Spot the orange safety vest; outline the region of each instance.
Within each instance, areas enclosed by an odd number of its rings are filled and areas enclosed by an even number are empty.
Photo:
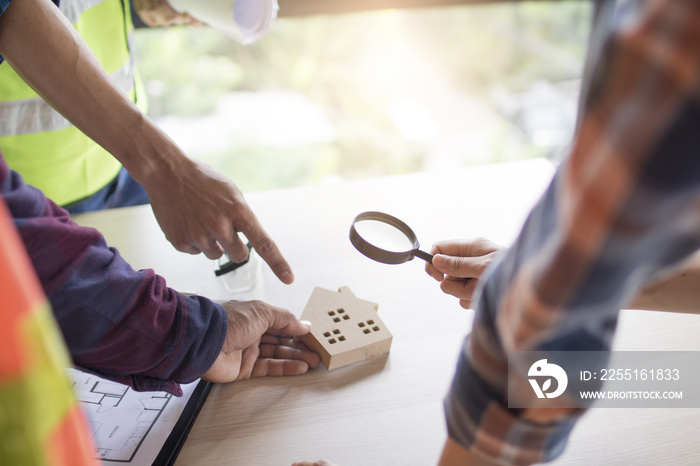
[[[61,465],[69,466],[96,465],[97,461],[93,458],[94,450],[85,420],[77,402],[65,369],[70,363],[66,347],[20,237],[12,221],[4,200],[0,197],[0,452],[0,465]]]

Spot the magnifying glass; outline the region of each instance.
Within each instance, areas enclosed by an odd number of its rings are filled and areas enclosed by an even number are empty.
[[[353,221],[349,236],[351,242],[358,251],[367,257],[376,261],[387,264],[398,264],[406,262],[418,257],[432,264],[433,255],[420,250],[420,245],[414,232],[407,224],[393,216],[381,212],[369,211],[357,215]]]

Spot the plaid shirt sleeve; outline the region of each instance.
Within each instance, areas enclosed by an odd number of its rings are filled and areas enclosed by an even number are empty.
[[[26,184],[16,172],[11,171],[0,155],[0,193],[7,204],[45,293],[48,297],[74,363],[78,366],[107,378],[129,385],[137,391],[168,391],[177,395],[182,395],[180,384],[194,381],[210,368],[219,354],[225,338],[228,321],[226,313],[222,306],[202,297],[187,297],[169,288],[163,278],[150,269],[134,271],[115,248],[110,248],[97,230],[79,226],[72,221],[67,212],[48,199],[37,189]]]
[[[622,22],[611,34],[601,54],[570,153],[530,215],[512,249],[488,270],[480,290],[473,329],[461,352],[455,377],[444,404],[450,437],[475,454],[506,464],[525,465],[551,460],[563,451],[570,432],[583,409],[565,404],[554,408],[508,409],[507,396],[508,355],[515,351],[609,351],[620,308],[656,275],[700,247],[700,1],[659,0],[646,2],[633,19]]]

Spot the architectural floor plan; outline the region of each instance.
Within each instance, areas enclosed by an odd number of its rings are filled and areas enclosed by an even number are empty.
[[[152,464],[180,416],[197,382],[183,386],[184,397],[177,397],[165,392],[136,392],[124,385],[103,379],[97,376],[69,368],[69,374],[74,383],[73,389],[86,415],[96,448],[96,456],[105,463]]]

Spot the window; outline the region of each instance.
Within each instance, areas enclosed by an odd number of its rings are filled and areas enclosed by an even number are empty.
[[[427,170],[442,170],[469,165],[533,157],[556,157],[567,144],[573,131],[579,87],[592,13],[591,1],[537,1],[387,10],[278,18],[269,33],[256,43],[242,46],[209,27],[137,30],[134,44],[139,69],[149,95],[151,117],[190,155],[208,163],[232,178],[245,191],[322,183]]]

